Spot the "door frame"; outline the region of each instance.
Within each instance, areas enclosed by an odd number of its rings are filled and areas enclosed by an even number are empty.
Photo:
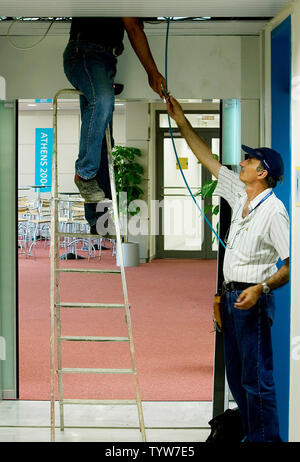
[[[204,221],[204,240],[202,249],[198,251],[180,250],[164,250],[164,237],[162,233],[162,211],[160,207],[157,218],[159,221],[159,233],[156,237],[156,243],[155,258],[188,258],[217,259],[217,251],[212,250],[211,245],[208,241],[211,232],[208,224]],[[171,138],[168,127],[161,128],[159,125],[159,119],[161,114],[167,114],[167,110],[157,110],[155,113],[156,139],[156,184],[155,199],[160,202],[164,196],[162,193],[164,173],[163,156],[163,140],[166,138]],[[205,140],[210,134],[210,138],[220,138],[220,150],[221,148],[221,128],[214,127],[212,128],[194,128],[197,133]],[[205,110],[187,110],[186,114],[220,114],[220,110]],[[203,183],[209,179],[211,179],[211,174],[202,165],[202,181]],[[171,129],[175,138],[183,138],[178,128],[175,127]],[[209,222],[212,222],[212,214],[210,210],[206,215]],[[211,204],[211,198],[204,199],[204,206]],[[221,123],[221,116],[220,118],[220,125]]]

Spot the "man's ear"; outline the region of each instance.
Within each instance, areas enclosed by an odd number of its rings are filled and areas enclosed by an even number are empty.
[[[258,170],[258,175],[259,179],[265,179],[267,177],[268,173],[268,171],[266,170],[260,170],[259,172]]]

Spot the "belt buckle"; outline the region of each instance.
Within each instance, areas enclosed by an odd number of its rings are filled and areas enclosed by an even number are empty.
[[[226,283],[225,284],[225,290],[232,292],[237,290],[235,286],[234,282],[230,281],[232,282]]]

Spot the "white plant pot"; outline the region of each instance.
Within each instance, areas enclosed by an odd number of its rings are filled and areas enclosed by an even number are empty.
[[[123,257],[124,267],[138,266],[139,264],[139,244],[137,243],[133,243],[130,242],[126,243],[122,243],[122,251]],[[118,252],[117,250],[116,255],[116,262],[117,266],[120,266]]]

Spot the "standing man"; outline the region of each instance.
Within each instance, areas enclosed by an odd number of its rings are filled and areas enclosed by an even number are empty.
[[[167,101],[169,114],[176,122],[187,143],[198,159],[218,180],[215,194],[224,197],[232,208],[231,224],[225,252],[223,271],[224,275],[225,303],[223,317],[224,344],[226,371],[228,383],[233,396],[239,408],[248,442],[276,442],[281,441],[279,429],[273,373],[271,330],[274,314],[274,299],[273,290],[288,282],[289,276],[289,218],[283,203],[275,196],[273,189],[278,181],[283,179],[284,167],[280,154],[273,150],[265,147],[254,149],[242,145],[246,155],[245,160],[240,163],[241,171],[239,175],[231,171],[216,160],[210,149],[195,132],[186,118],[179,103],[171,96]],[[284,263],[278,271],[276,264],[279,257]]]
[[[163,98],[162,89],[166,88],[165,80],[158,70],[151,53],[142,23],[138,18],[83,17],[81,18],[73,18],[70,31],[70,39],[64,52],[64,71],[71,84],[83,93],[80,97],[81,121],[81,128],[79,154],[75,164],[75,182],[81,195],[85,200],[85,211],[86,217],[91,227],[92,232],[96,234],[96,222],[99,215],[96,214],[96,206],[99,201],[103,201],[105,197],[111,199],[105,131],[109,124],[112,132],[112,118],[114,107],[114,79],[116,72],[117,58],[124,50],[123,42],[124,30],[126,30],[131,44],[136,54],[147,74],[150,87]]]

